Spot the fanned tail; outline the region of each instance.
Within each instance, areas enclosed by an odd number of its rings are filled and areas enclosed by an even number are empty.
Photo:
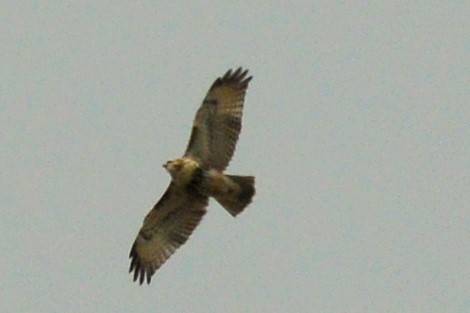
[[[250,204],[255,193],[255,186],[254,188],[255,178],[252,176],[244,176],[226,175],[237,187],[223,195],[214,197],[231,215],[235,217],[240,213]]]

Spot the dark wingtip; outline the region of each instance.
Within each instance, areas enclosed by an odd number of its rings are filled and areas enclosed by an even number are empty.
[[[131,258],[131,261],[129,269],[129,273],[133,273],[133,280],[134,282],[138,281],[140,286],[141,285],[143,284],[145,277],[148,285],[151,281],[151,277],[153,273],[148,272],[150,271],[145,271],[145,270],[142,265],[137,254],[136,247],[136,243],[134,242],[131,249],[129,254],[129,258]]]
[[[227,79],[232,76],[232,69],[230,69],[219,79],[223,80]]]
[[[222,84],[228,82],[236,84],[243,88],[247,88],[248,84],[252,80],[253,76],[249,76],[247,77],[249,70],[247,69],[243,69],[243,67],[238,67],[234,72],[233,69],[229,69],[222,77],[217,78],[212,87],[214,87]]]

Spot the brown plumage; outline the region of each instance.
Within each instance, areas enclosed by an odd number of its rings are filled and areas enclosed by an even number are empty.
[[[238,68],[235,72],[229,71],[222,77],[215,80],[208,92],[195,116],[189,143],[183,157],[167,162],[164,166],[171,176],[172,181],[164,194],[147,215],[131,249],[130,254],[131,262],[129,271],[134,273],[134,281],[150,283],[152,275],[175,251],[179,247],[185,243],[201,220],[206,211],[209,197],[214,197],[232,216],[236,216],[250,203],[255,192],[254,183],[254,177],[227,175],[223,173],[232,158],[241,128],[244,100],[247,88],[252,76],[247,77],[248,71]]]

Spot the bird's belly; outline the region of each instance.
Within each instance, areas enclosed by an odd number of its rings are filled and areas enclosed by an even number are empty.
[[[213,196],[223,195],[235,188],[234,184],[229,178],[219,171],[215,170],[210,170],[205,173],[203,180],[200,185],[200,192],[205,195],[215,197]]]

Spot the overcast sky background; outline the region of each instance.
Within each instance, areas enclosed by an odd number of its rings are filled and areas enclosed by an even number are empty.
[[[467,312],[470,305],[470,207],[470,91],[469,4],[465,1],[296,1],[183,2],[47,1],[2,1],[0,37],[0,190],[1,312],[434,312]],[[158,271],[150,286],[137,286],[128,273],[128,252],[146,214],[166,189],[170,177],[160,165],[182,154],[188,140],[193,116],[212,81],[228,69],[241,65],[248,68],[254,77],[247,93],[243,129],[229,173],[257,175],[257,194],[251,206],[235,220],[214,202],[190,240]]]

